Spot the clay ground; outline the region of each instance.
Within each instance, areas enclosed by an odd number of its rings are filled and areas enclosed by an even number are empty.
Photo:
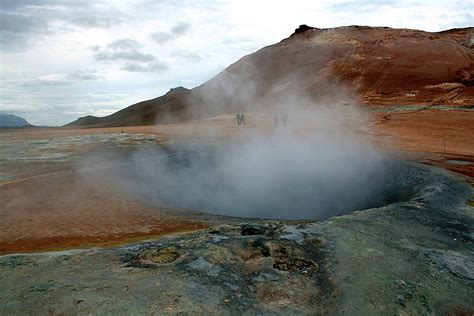
[[[68,159],[54,162],[39,161],[35,162],[28,161],[2,162],[0,166],[2,173],[11,175],[5,179],[0,179],[0,218],[0,254],[22,252],[108,245],[155,237],[161,235],[202,229],[209,226],[206,220],[191,218],[182,218],[167,209],[147,206],[114,193],[107,188],[95,186],[77,175],[74,171],[77,166]],[[369,127],[361,127],[360,134],[381,147],[408,152],[412,158],[430,164],[434,164],[470,177],[474,175],[474,110],[449,110],[417,109],[397,112],[391,111],[376,111],[368,113],[370,121]],[[198,122],[152,126],[78,129],[68,128],[50,128],[3,131],[0,135],[0,142],[24,142],[48,139],[57,139],[81,135],[122,134],[135,134],[156,135],[160,141],[206,139],[215,138],[217,134],[224,139],[231,136],[239,135],[244,136],[255,128],[264,133],[273,133],[270,117],[247,114],[247,127],[236,127],[233,116],[224,116]],[[68,151],[74,155],[95,149],[95,143],[83,146],[68,147]]]
[[[413,154],[419,161],[441,167],[469,177],[474,177],[474,110],[439,110],[427,109],[425,110],[412,110],[388,113],[380,112],[372,113],[372,121],[367,132],[373,134],[372,140],[381,146],[397,149]]]

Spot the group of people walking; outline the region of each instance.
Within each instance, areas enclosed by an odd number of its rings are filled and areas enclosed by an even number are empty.
[[[245,118],[243,113],[237,113],[236,116],[237,123],[239,126],[243,124],[244,126],[246,125],[245,122]]]
[[[274,114],[272,119],[273,121],[274,127],[278,127],[280,120],[281,118],[281,122],[286,128],[288,120],[288,116],[286,112],[284,112],[280,115],[276,113]],[[236,115],[236,119],[238,126],[243,125],[245,126],[245,118],[243,113],[237,113]]]

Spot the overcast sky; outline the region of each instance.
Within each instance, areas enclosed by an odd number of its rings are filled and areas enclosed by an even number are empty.
[[[371,0],[359,1],[314,1],[285,1],[231,0],[227,1],[183,0],[138,0],[134,1],[116,0],[0,0],[0,112],[19,115],[36,125],[62,125],[84,115],[104,116],[137,102],[159,96],[176,86],[191,88],[201,84],[244,55],[289,36],[300,23],[321,28],[358,24],[363,25],[422,29],[429,31],[438,31],[450,28],[473,26],[474,0],[448,1]]]

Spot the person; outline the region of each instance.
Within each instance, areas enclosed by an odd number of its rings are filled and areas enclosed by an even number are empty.
[[[237,113],[236,116],[236,120],[238,125],[240,126],[241,124],[241,118],[240,113]]]
[[[285,111],[282,115],[282,122],[285,127],[287,126],[287,123],[288,117],[286,112]]]
[[[241,123],[245,126],[246,125],[245,122],[244,114],[242,112],[240,115],[240,119]]]
[[[278,125],[279,119],[277,114],[276,113],[273,115],[273,119],[274,127],[277,127]]]

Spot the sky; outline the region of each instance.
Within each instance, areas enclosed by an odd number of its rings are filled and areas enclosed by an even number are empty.
[[[178,86],[192,88],[203,83],[245,55],[290,36],[300,23],[322,28],[350,25],[384,26],[438,31],[452,28],[474,26],[474,0],[419,1],[403,0],[368,0],[354,1],[344,0],[294,1],[222,0],[217,1],[195,0],[92,0],[0,0],[0,112],[22,116],[35,125],[63,125],[85,115],[105,116],[137,102],[157,97]]]

